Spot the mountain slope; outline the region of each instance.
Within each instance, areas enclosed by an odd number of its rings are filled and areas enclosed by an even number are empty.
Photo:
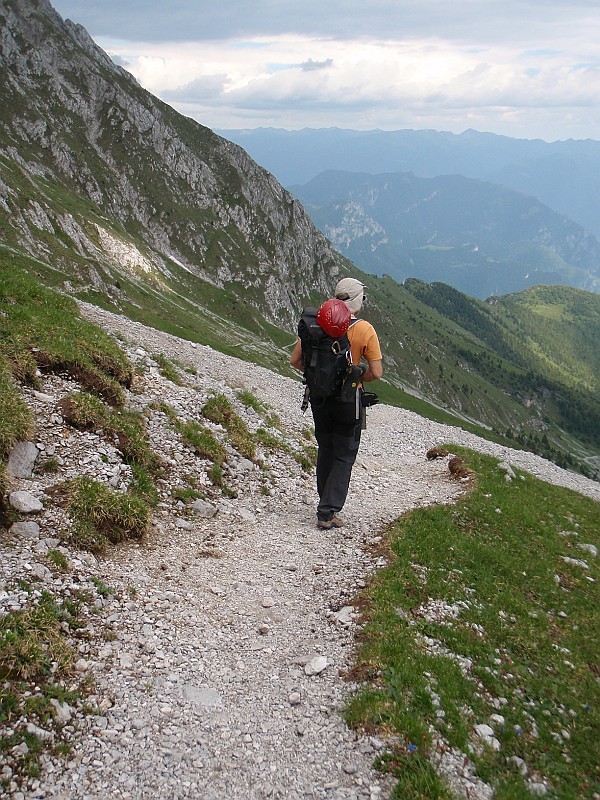
[[[378,327],[385,355],[385,378],[376,389],[384,400],[498,438],[511,431],[521,444],[568,465],[599,455],[600,443],[598,401],[593,389],[559,374],[549,388],[536,364],[513,363],[485,330],[467,329],[434,302],[391,279],[366,275],[333,249],[292,196],[240,149],[154,99],[94,45],[82,28],[61,19],[44,0],[1,0],[0,83],[0,286],[17,273],[149,325],[290,374],[289,353],[296,339],[295,323],[301,307],[327,297],[340,274],[352,274],[367,283],[370,303],[364,315]],[[567,396],[586,410],[593,433],[588,436],[558,401]],[[446,288],[431,286],[431,296],[442,297]],[[490,373],[490,362],[502,366]],[[18,364],[11,365],[18,379]]]
[[[336,172],[329,170],[303,186],[294,186],[290,189],[303,203],[316,223],[341,252],[368,272],[388,274],[400,281],[410,276],[426,281],[443,281],[466,293],[482,298],[521,290],[537,283],[564,284],[600,291],[600,243],[574,223],[543,205],[538,200],[500,186],[455,175],[426,179],[407,173],[386,173],[371,176],[363,173]]]
[[[341,261],[294,200],[268,173],[260,168],[240,148],[181,115],[143,90],[129,74],[113,64],[81,27],[62,20],[45,0],[3,0],[1,5],[0,164],[3,240],[12,247],[24,247],[44,261],[72,268],[107,290],[120,272],[144,282],[168,284],[181,269],[210,284],[230,289],[261,308],[272,321],[289,322],[300,297],[315,290],[324,292],[331,276],[338,273]],[[121,254],[127,250],[137,251],[124,260]],[[74,263],[70,252],[74,250],[79,257]]]

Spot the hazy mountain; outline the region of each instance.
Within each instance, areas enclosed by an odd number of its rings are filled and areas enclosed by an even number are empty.
[[[299,131],[263,128],[251,130],[227,130],[220,133],[244,147],[253,158],[270,171],[285,185],[304,184],[327,169],[370,173],[411,172],[420,177],[461,174],[467,177],[498,183],[536,197],[543,203],[600,237],[600,142],[591,140],[546,142],[539,140],[524,140],[469,130],[459,135],[431,130],[363,131],[336,129],[306,129]]]
[[[597,385],[584,377],[596,369],[600,296],[576,291],[566,315],[564,296],[540,296],[536,337],[511,309],[510,348],[506,345],[504,300],[494,307],[437,284],[433,286],[365,275],[332,248],[295,199],[245,152],[151,96],[99,49],[80,26],[62,20],[45,0],[0,0],[0,283],[7,274],[23,271],[45,284],[156,327],[289,373],[289,352],[296,339],[295,321],[302,306],[328,296],[339,274],[354,274],[368,283],[370,303],[365,315],[377,325],[385,354],[385,380],[377,387],[382,398],[431,416],[500,435],[508,433],[524,444],[568,465],[573,457],[594,459],[600,450],[600,398]],[[584,260],[586,250],[575,233],[571,246]],[[590,348],[582,348],[581,325],[587,326]],[[10,365],[10,354],[0,341],[0,359]],[[467,324],[458,313],[459,306],[474,318]],[[561,340],[565,349],[557,353],[554,340]],[[549,361],[556,365],[550,377],[546,374]],[[568,252],[567,234],[560,246]]]
[[[303,186],[291,186],[291,190],[301,201],[317,225],[341,252],[367,272],[389,275],[401,282],[407,277],[445,282],[466,293],[483,298],[518,291],[539,283],[571,285],[593,291],[600,290],[600,245],[596,238],[567,218],[553,211],[533,197],[493,184],[456,175],[425,179],[406,173],[367,174],[327,171]]]

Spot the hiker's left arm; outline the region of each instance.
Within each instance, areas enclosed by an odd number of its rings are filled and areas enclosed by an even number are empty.
[[[303,371],[302,354],[301,342],[302,341],[298,340],[291,355],[290,360],[290,365],[299,371]]]
[[[368,361],[368,367],[363,376],[362,379],[363,382],[369,382],[380,379],[383,373],[382,361],[380,358],[379,360]]]
[[[363,356],[367,362],[368,366],[362,378],[363,383],[380,379],[383,373],[382,356],[379,340],[375,330],[371,327],[371,333],[367,340],[365,347],[363,351]]]

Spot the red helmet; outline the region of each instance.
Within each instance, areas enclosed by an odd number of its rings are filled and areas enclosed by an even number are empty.
[[[335,298],[325,301],[319,308],[316,318],[317,322],[327,335],[333,338],[338,338],[344,335],[350,326],[351,317],[351,313],[347,305],[341,300]]]

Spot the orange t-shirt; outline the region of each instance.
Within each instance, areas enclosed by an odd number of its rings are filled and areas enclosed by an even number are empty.
[[[382,360],[382,355],[377,334],[373,326],[365,320],[360,320],[353,321],[347,332],[352,354],[352,361],[354,365],[359,365],[363,356],[368,362]]]

